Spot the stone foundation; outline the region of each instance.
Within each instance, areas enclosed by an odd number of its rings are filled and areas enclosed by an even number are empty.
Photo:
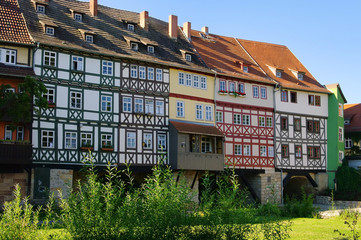
[[[19,185],[21,189],[21,197],[25,197],[27,193],[27,187],[28,179],[27,181],[28,176],[27,172],[25,170],[21,173],[0,173],[0,205],[1,205],[6,201],[8,201],[13,200],[14,196],[13,195],[13,191],[16,184],[20,184]]]
[[[64,198],[68,198],[72,188],[73,182],[73,170],[55,169],[51,169],[50,172],[50,194],[54,193],[54,197],[58,197],[58,191],[61,190]]]

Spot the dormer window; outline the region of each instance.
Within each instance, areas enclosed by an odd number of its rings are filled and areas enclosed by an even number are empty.
[[[344,120],[344,125],[349,125],[350,124],[350,120],[346,119],[348,120]]]
[[[38,13],[45,14],[45,5],[40,4],[36,4],[36,12]]]
[[[248,73],[248,66],[243,66],[243,72]]]
[[[81,22],[82,20],[82,14],[78,13],[74,13],[74,20]]]
[[[276,77],[281,78],[282,76],[282,71],[280,70],[276,70]]]
[[[48,35],[54,36],[54,35],[55,30],[54,27],[46,26],[45,29],[45,33]]]
[[[134,24],[129,24],[128,23],[127,28],[129,31],[133,31],[134,33]]]
[[[89,43],[93,43],[93,37],[94,39],[93,35],[87,34],[85,34],[85,41]]]
[[[185,57],[186,61],[192,62],[190,61],[192,61],[192,57],[191,54],[185,54]]]
[[[304,78],[304,74],[299,72],[297,76],[298,76],[298,80],[303,80]]]
[[[154,46],[147,46],[147,50],[149,54],[150,53],[153,54],[154,52]]]
[[[131,45],[131,49],[137,51],[138,49],[138,43],[133,43],[132,41]]]

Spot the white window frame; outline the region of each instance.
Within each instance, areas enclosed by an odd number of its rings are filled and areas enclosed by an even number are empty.
[[[205,120],[208,121],[212,121],[213,119],[213,106],[207,105],[205,107]]]
[[[144,66],[139,66],[139,79],[146,79],[146,67]]]
[[[152,67],[148,67],[148,80],[154,80],[154,68]]]
[[[94,41],[94,36],[90,34],[85,34],[85,41],[89,43],[93,43]]]
[[[197,75],[193,75],[193,87],[195,88],[199,88],[199,76]]]
[[[135,98],[134,101],[134,112],[137,113],[142,113],[144,112],[143,105],[144,102],[142,98]]]
[[[17,126],[16,139],[18,141],[22,141],[24,140],[24,136],[25,132],[24,126]]]
[[[55,132],[51,130],[42,130],[41,133],[41,147],[44,148],[54,148]],[[46,143],[46,145],[43,144]]]
[[[152,149],[153,145],[152,147],[153,143],[152,145],[153,140],[153,136],[152,133],[143,133],[143,148],[146,149]]]
[[[44,59],[44,65],[47,66],[56,67],[56,62],[57,58],[56,60],[57,55],[56,52],[48,51],[44,51],[44,56],[43,61]]]
[[[340,142],[344,142],[344,131],[342,127],[339,127],[338,137],[338,141]]]
[[[185,117],[184,104],[184,102],[182,101],[176,101],[176,113],[177,117]]]
[[[138,78],[138,66],[136,65],[131,65],[130,68],[130,74],[131,78]]]
[[[229,92],[230,93],[236,92],[235,91],[235,82],[231,82],[233,81],[229,82],[228,86]]]
[[[40,4],[36,4],[36,12],[38,13],[45,14],[45,11],[46,7],[44,5]]]
[[[235,144],[234,147],[234,155],[241,156],[242,154],[242,145],[240,144]]]
[[[266,117],[266,127],[273,127],[273,118],[271,117]]]
[[[102,60],[102,75],[112,76],[113,74],[113,63],[112,61]]]
[[[207,78],[203,76],[201,76],[201,81],[200,79],[201,84],[199,85],[201,85],[201,89],[207,89]]]
[[[242,123],[242,118],[241,114],[235,113],[233,116],[233,123],[237,125],[241,125]]]
[[[254,98],[259,98],[259,86],[252,86],[253,99]]]
[[[248,127],[251,123],[250,115],[244,114],[242,116],[242,125],[247,125]]]
[[[220,81],[219,84],[219,91],[224,91],[225,93],[226,89],[226,81]]]
[[[136,132],[127,132],[127,148],[131,148],[132,149],[136,148]]]
[[[339,117],[343,117],[344,115],[344,107],[342,103],[339,103],[339,107],[338,112]]]
[[[238,93],[245,93],[245,88],[244,83],[238,83]]]
[[[101,95],[101,111],[104,112],[112,112],[112,96],[108,95]]]
[[[127,30],[135,32],[134,31],[135,27],[134,24],[127,24]]]
[[[280,70],[276,70],[276,77],[281,78],[282,76],[282,72]]]
[[[74,91],[70,91],[70,108],[73,109],[82,109],[82,92]]]
[[[74,13],[74,20],[77,21],[81,22],[82,20],[82,14],[80,13]]]
[[[158,134],[157,139],[157,149],[160,150],[166,150],[167,148],[166,134]]]
[[[147,48],[147,52],[152,54],[156,51],[155,50],[154,46],[149,46],[148,44]]]
[[[352,139],[350,138],[345,138],[344,143],[345,141],[345,149],[350,149],[352,147],[353,143]]]
[[[207,136],[202,136],[201,139],[201,152],[204,153],[212,153],[213,149],[212,148],[212,141],[211,137]]]
[[[5,125],[5,127],[4,140],[12,140],[13,131],[11,129],[10,125]]]
[[[184,73],[183,72],[179,72],[178,75],[178,84],[181,85],[185,85],[185,80]]]
[[[243,72],[248,73],[249,69],[248,66],[243,66]]]
[[[53,88],[47,88],[47,92],[43,94],[43,97],[47,99],[48,104],[55,104],[55,89]]]
[[[45,26],[45,33],[50,36],[54,36],[55,30],[55,28],[50,26]]]
[[[79,56],[72,56],[72,70],[81,71],[85,70],[84,69],[84,58]]]
[[[274,147],[272,146],[268,146],[268,156],[270,157],[274,157]]]
[[[267,88],[265,87],[260,87],[260,91],[261,99],[267,99]]]
[[[260,148],[260,156],[265,157],[267,157],[267,146],[261,145]]]
[[[339,159],[339,163],[343,163],[342,162],[344,158],[344,152],[343,151],[339,151],[338,157]]]
[[[131,45],[131,50],[138,51],[139,47],[138,43],[132,42],[131,41],[130,47]]]
[[[156,81],[163,81],[163,69],[156,68]]]
[[[223,122],[223,112],[221,111],[216,111],[216,122]]]
[[[199,120],[203,120],[203,105],[199,104],[196,104],[196,119]]]
[[[17,62],[17,51],[13,49],[7,49],[3,48],[1,49],[0,47],[0,62],[8,64],[16,64]]]
[[[113,144],[112,139],[113,138],[112,134],[108,134],[104,133],[102,134],[101,135],[101,148],[106,147],[112,146],[113,148]]]
[[[186,79],[186,86],[192,86],[192,80],[193,78],[191,74],[187,74],[185,75]]]
[[[246,156],[251,156],[251,146],[249,145],[243,145],[243,155]]]
[[[130,97],[123,97],[123,112],[126,112],[131,113],[132,111],[132,98]]]
[[[82,132],[81,135],[81,139],[80,143],[82,147],[84,144],[85,143],[87,145],[93,146],[93,140],[92,133],[90,132]]]
[[[164,116],[164,101],[156,101],[156,115],[160,116]]]
[[[192,62],[190,61],[192,61],[192,57],[191,54],[187,54],[186,52],[185,57],[186,61]]]
[[[266,125],[266,120],[264,116],[259,116],[259,127],[265,127]]]
[[[154,113],[154,100],[152,99],[145,99],[145,113],[148,114],[153,115]]]
[[[304,74],[300,73],[298,73],[297,76],[298,76],[298,80],[303,80],[304,78]]]
[[[77,133],[75,132],[70,132],[66,131],[64,135],[64,148],[67,149],[77,149]]]

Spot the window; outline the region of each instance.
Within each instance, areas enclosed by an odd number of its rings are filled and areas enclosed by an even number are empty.
[[[164,134],[159,134],[158,137],[157,142],[158,150],[166,150],[166,135]]]
[[[294,130],[297,131],[301,131],[301,119],[296,119],[295,117],[294,122]]]
[[[77,133],[73,132],[65,132],[65,149],[76,149],[77,147]]]
[[[249,66],[243,66],[243,72],[248,73],[248,69],[249,71],[248,67]]]
[[[153,54],[155,49],[154,50],[154,46],[147,46],[147,50],[149,54],[150,53]]]
[[[191,62],[192,60],[192,58],[191,54],[185,54],[186,61],[187,61]]]
[[[132,24],[128,24],[127,27],[128,30],[130,31],[134,31],[134,25]]]
[[[273,125],[273,121],[272,117],[267,117],[266,120],[266,126],[268,127],[272,127]]]
[[[199,76],[195,75],[193,77],[193,87],[198,88],[199,88]]]
[[[192,86],[192,75],[190,74],[186,74],[186,86]]]
[[[74,13],[74,20],[78,21],[82,21],[82,14],[78,13]]]
[[[15,93],[16,91],[16,89],[14,88],[7,88],[6,91],[6,93]]]
[[[285,158],[289,157],[289,149],[288,145],[282,145],[281,149],[281,153],[282,157],[286,157]]]
[[[252,90],[253,88],[253,97],[255,98],[259,98],[259,87],[257,86],[253,86]]]
[[[137,78],[138,76],[138,69],[136,65],[131,65],[131,72],[130,73],[132,74],[130,74],[132,78]]]
[[[130,97],[123,97],[123,112],[131,112],[132,110],[132,98]]]
[[[303,79],[304,74],[302,73],[298,73],[298,80],[303,80],[304,78]]]
[[[250,156],[251,154],[251,149],[250,145],[244,145],[243,148],[243,154],[246,156]]]
[[[177,101],[176,104],[177,117],[184,117],[184,102],[180,101]]]
[[[338,112],[339,116],[342,117],[343,117],[343,111],[344,113],[343,108],[343,104],[339,103]]]
[[[54,131],[44,130],[42,130],[41,133],[41,146],[44,148],[53,148],[54,146]]]
[[[243,115],[242,117],[243,123],[241,124],[246,125],[250,125],[250,115]]]
[[[210,137],[202,137],[201,140],[201,152],[204,153],[211,153],[212,151],[212,141]]]
[[[321,106],[321,100],[320,96],[315,96],[315,106]]]
[[[83,71],[84,62],[84,58],[83,57],[73,56],[72,59],[72,70],[81,71]]]
[[[146,149],[152,149],[152,134],[150,133],[144,133],[143,136],[143,148]]]
[[[205,106],[205,120],[208,121],[212,121],[213,119],[213,107],[211,106]]]
[[[242,155],[242,145],[239,144],[235,144],[234,147],[234,155]]]
[[[201,120],[203,120],[203,105],[201,105],[197,104],[196,107],[196,119]]]
[[[343,151],[339,151],[339,163],[343,163],[342,162],[344,158],[344,152]]]
[[[89,147],[93,146],[92,135],[92,133],[81,133],[81,147]]]
[[[139,66],[139,78],[142,79],[146,79],[146,68],[143,66]]]
[[[352,139],[350,138],[345,138],[345,148],[348,149],[352,147]]]
[[[55,31],[54,27],[46,26],[45,28],[45,32],[48,36],[49,35],[53,36]]]
[[[82,105],[82,93],[78,92],[70,92],[70,97],[71,95],[70,100],[71,100],[70,103],[70,108],[77,109],[81,109]]]
[[[216,111],[216,122],[223,122],[223,112],[219,111]]]
[[[288,128],[288,118],[286,117],[281,117],[281,130],[287,130]]]
[[[302,156],[302,146],[297,146],[296,144],[295,149],[295,157],[297,158],[301,158]]]
[[[265,117],[260,116],[259,119],[259,126],[261,127],[265,127]]]
[[[56,65],[56,54],[55,52],[45,51],[44,52],[44,65],[49,66],[55,67]]]
[[[134,112],[137,113],[143,113],[143,99],[137,98],[135,98],[134,103]]]
[[[308,97],[309,101],[309,105],[314,105],[315,103],[314,95],[309,95]]]
[[[102,63],[102,74],[105,75],[113,75],[113,62],[109,61],[107,61],[103,60]]]
[[[343,129],[344,128],[340,127],[339,128],[338,138],[339,142],[343,142],[343,137],[344,139],[343,134]]]
[[[16,50],[6,49],[0,49],[0,62],[6,63],[9,64],[16,64],[16,58],[17,52]],[[2,55],[4,56],[1,56]]]
[[[307,123],[307,131],[313,133],[319,133],[320,131],[320,122],[318,121],[312,120],[308,120]]]
[[[128,132],[127,135],[127,148],[136,148],[136,133],[134,132]]]
[[[291,91],[290,94],[290,102],[295,103],[297,103],[297,92],[295,92]]]
[[[156,72],[156,81],[163,81],[163,73],[162,69],[158,69],[157,67]]]
[[[274,157],[274,147],[273,146],[269,146],[268,149],[268,156],[270,157]]]
[[[156,115],[163,116],[164,114],[164,102],[162,101],[156,101]]]
[[[93,43],[94,39],[94,36],[89,34],[86,34],[85,37],[85,41],[89,43]]]
[[[264,87],[260,87],[261,99],[267,99],[267,89]]]
[[[235,92],[235,83],[233,82],[229,82],[229,92],[231,93]]]
[[[276,77],[281,78],[282,76],[282,71],[280,70],[276,70]]]
[[[236,124],[240,125],[241,123],[241,114],[234,114],[233,117],[233,123]]]
[[[47,99],[48,104],[54,104],[55,102],[55,90],[51,88],[47,88],[47,93],[45,93],[44,92],[43,97]]]
[[[150,67],[148,67],[148,80],[154,80],[154,68]]]
[[[220,81],[219,87],[219,91],[224,92],[226,91],[226,82],[224,81]]]
[[[7,140],[12,140],[12,131],[10,126],[8,125],[6,125],[5,128],[5,134],[4,139]]]
[[[260,156],[266,157],[267,155],[267,147],[265,146],[260,146]]]
[[[131,45],[131,49],[137,51],[138,49],[138,43],[136,43],[132,42]]]
[[[284,102],[288,102],[288,91],[286,90],[282,90],[281,93],[281,101]]]
[[[206,77],[201,77],[201,89],[207,89],[207,81]]]
[[[314,146],[308,146],[307,148],[307,152],[308,158],[313,159],[319,159],[321,157],[320,154],[320,147]]]
[[[40,4],[36,4],[36,12],[39,13],[45,14],[45,6]]]
[[[103,96],[105,95],[101,96],[101,111],[104,112],[111,112],[112,110],[112,97],[110,96]]]
[[[16,140],[20,141],[24,140],[24,128],[23,126],[19,126],[18,125],[17,130]]]
[[[245,93],[244,83],[239,83],[238,86],[238,93]]]
[[[112,134],[101,134],[101,147],[104,148],[113,148],[112,139]]]
[[[150,115],[154,114],[154,100],[148,99],[146,99],[145,102],[145,113],[148,114],[152,114]]]
[[[178,73],[178,81],[179,85],[185,85],[184,73],[180,73],[182,72]]]

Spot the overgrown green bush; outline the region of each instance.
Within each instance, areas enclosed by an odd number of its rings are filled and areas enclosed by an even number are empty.
[[[302,198],[303,199],[299,200],[295,198],[291,198],[291,199],[287,197],[285,203],[283,210],[283,216],[290,217],[313,217],[316,213],[316,209],[313,205],[313,201],[314,201],[313,195],[307,195],[305,192],[303,188],[302,190]]]

